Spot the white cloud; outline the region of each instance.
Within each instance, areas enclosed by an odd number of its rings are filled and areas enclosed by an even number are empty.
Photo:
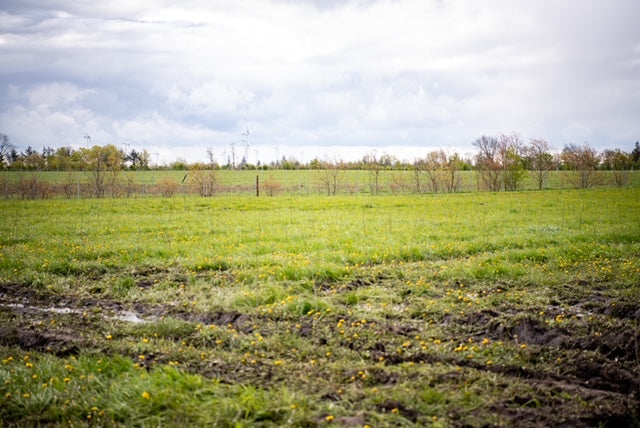
[[[0,127],[17,145],[57,145],[61,141],[82,141],[82,135],[90,132],[94,141],[133,141],[141,147],[170,156],[175,145],[193,156],[204,156],[206,147],[213,144],[221,154],[249,126],[255,146],[283,146],[323,155],[322,148],[368,147],[407,153],[406,147],[458,147],[465,151],[480,134],[518,131],[525,137],[544,137],[559,147],[570,141],[587,141],[602,148],[614,145],[627,149],[640,137],[640,125],[634,116],[640,109],[640,4],[633,0],[597,1],[508,1],[464,2],[408,0],[349,1],[223,0],[207,3],[192,1],[91,2],[58,0],[8,3],[0,13],[0,53],[5,59],[1,71]]]

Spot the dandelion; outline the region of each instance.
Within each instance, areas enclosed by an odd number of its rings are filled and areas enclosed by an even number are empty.
[[[68,377],[65,377],[63,380],[63,382],[68,383],[72,380]]]
[[[398,408],[393,408],[391,411],[391,413],[396,414],[399,412]]]
[[[330,423],[336,418],[333,415],[329,415],[325,417],[325,420]]]
[[[150,394],[146,391],[142,393],[142,398],[145,400],[149,400],[151,398]]]
[[[29,398],[30,396],[30,394],[29,393],[25,393],[21,396],[24,398]]]
[[[522,344],[521,343],[520,348],[524,350],[525,348],[526,350],[527,346],[526,344]]]

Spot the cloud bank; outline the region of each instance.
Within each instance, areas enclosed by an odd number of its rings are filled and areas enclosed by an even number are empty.
[[[268,161],[283,154],[307,160],[316,156],[360,157],[372,149],[409,159],[439,147],[471,152],[471,144],[479,135],[518,132],[526,138],[544,138],[559,149],[566,143],[588,143],[599,148],[617,147],[629,150],[640,137],[640,4],[636,0],[490,1],[382,0],[356,1],[289,0],[147,1],[7,1],[0,10],[0,128],[16,146],[83,146],[87,134],[95,144],[113,143],[147,149],[163,161],[205,159],[207,147],[212,147],[219,160],[234,146],[243,146],[242,135],[249,128],[249,160]]]

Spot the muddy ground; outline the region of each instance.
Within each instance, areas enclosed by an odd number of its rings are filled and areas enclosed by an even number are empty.
[[[486,339],[514,346],[526,346],[527,367],[505,363],[489,365],[465,358],[452,352],[395,352],[398,343],[430,329],[425,319],[369,319],[372,334],[365,336],[358,342],[339,340],[327,333],[343,316],[331,315],[312,322],[302,319],[296,334],[318,348],[330,343],[351,349],[364,360],[385,363],[370,371],[367,385],[392,385],[400,380],[392,367],[410,362],[451,368],[430,380],[430,386],[460,385],[481,375],[491,375],[506,388],[513,383],[524,384],[523,393],[488,401],[486,407],[476,409],[473,416],[451,408],[446,417],[451,426],[477,425],[474,421],[485,421],[488,426],[496,423],[522,427],[545,427],[638,426],[640,419],[640,305],[636,302],[615,299],[595,293],[589,300],[575,299],[542,308],[524,308],[505,305],[461,315],[447,315],[435,321],[444,333],[443,342],[454,342],[466,337],[478,342]],[[141,303],[126,303],[96,298],[79,299],[74,297],[39,294],[19,286],[3,285],[0,289],[0,345],[64,356],[73,355],[90,350],[108,353],[112,351],[100,340],[104,332],[104,320],[116,323],[151,323],[164,318],[172,318],[194,323],[231,327],[242,334],[258,333],[266,337],[296,321],[234,311],[195,312],[178,305],[149,305]],[[227,383],[241,383],[267,387],[288,382],[288,374],[263,365],[239,368],[220,361],[192,361],[183,369],[208,377],[216,377]],[[389,400],[379,404],[376,409],[361,409],[361,414],[336,419],[334,423],[346,426],[365,424],[367,412],[399,412],[409,422],[421,425],[427,416],[400,400]],[[323,400],[339,401],[343,397],[308,386],[308,393],[319,394]],[[150,354],[145,364],[166,363],[170,356]],[[543,320],[555,316],[572,320],[565,323],[550,324]],[[348,378],[354,375],[348,372],[323,374],[334,378]],[[189,340],[189,334],[174,340]]]

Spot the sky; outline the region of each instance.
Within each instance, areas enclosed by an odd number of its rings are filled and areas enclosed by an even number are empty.
[[[409,161],[437,149],[473,154],[472,142],[481,136],[517,133],[526,141],[543,138],[559,151],[566,144],[589,144],[597,149],[618,148],[629,152],[640,138],[640,0],[218,0],[212,1],[174,0],[4,0],[0,6],[0,129],[18,149],[113,144],[123,149],[148,150],[153,162],[168,163],[180,158],[190,161],[206,160],[208,147],[221,164],[235,152],[237,162],[246,154],[250,163],[269,162],[284,156],[306,162],[313,158],[355,160],[369,154],[394,156]]]

